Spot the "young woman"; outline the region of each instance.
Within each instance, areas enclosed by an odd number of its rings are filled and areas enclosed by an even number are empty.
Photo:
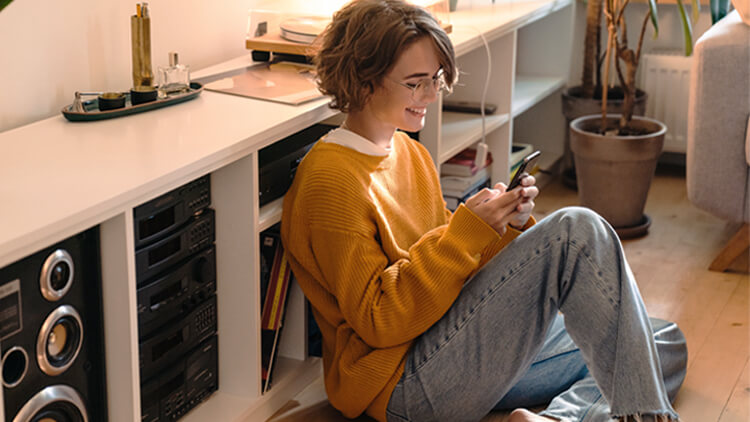
[[[330,403],[349,418],[365,413],[380,421],[477,421],[494,408],[513,409],[511,421],[555,420],[600,421],[636,416],[645,419],[678,420],[670,402],[684,378],[686,359],[685,340],[675,324],[649,319],[615,232],[602,218],[584,208],[565,208],[536,223],[531,214],[538,191],[533,176],[524,177],[522,187],[506,192],[503,183],[477,193],[453,213],[446,211],[435,166],[425,148],[402,132],[422,129],[426,110],[444,88],[449,89],[458,78],[452,44],[437,22],[423,9],[395,0],[361,0],[350,3],[334,15],[316,59],[320,90],[332,97],[332,106],[348,114],[343,125],[323,137],[306,156],[284,201],[281,235],[297,280],[310,302],[322,333],[325,383]],[[548,403],[547,409],[538,416],[521,408]]]

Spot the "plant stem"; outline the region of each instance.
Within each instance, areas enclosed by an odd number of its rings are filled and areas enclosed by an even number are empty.
[[[584,52],[582,82],[582,94],[583,98],[593,98],[594,91],[595,87],[593,82],[594,68],[596,66],[598,78],[598,51],[600,27],[603,0],[588,0],[586,20],[586,29],[584,43]]]
[[[639,63],[644,36],[646,27],[650,18],[650,10],[646,15],[643,22],[636,51],[630,49],[626,49],[621,52],[621,56],[626,64],[626,74],[624,87],[624,93],[623,110],[619,124],[620,131],[628,126],[632,119],[636,92],[635,81],[635,75]]]
[[[617,30],[613,14],[613,0],[607,0],[607,6],[604,11],[604,13],[607,19],[608,35],[607,47],[605,57],[605,65],[603,77],[602,92],[602,110],[601,133],[605,133],[607,129],[607,101],[609,78],[609,74],[611,59],[611,52],[614,47],[616,40],[616,34]]]
[[[609,72],[610,68],[611,58],[611,51],[615,43],[614,32],[610,30],[609,33],[604,65],[605,65],[603,77],[605,82],[602,85],[602,114],[601,129],[602,133],[605,133],[607,128],[607,104]]]
[[[651,15],[651,11],[649,10],[646,16],[645,16],[643,24],[641,29],[637,47],[636,54],[636,64],[638,63],[641,55],[641,51],[645,33],[647,23]]]

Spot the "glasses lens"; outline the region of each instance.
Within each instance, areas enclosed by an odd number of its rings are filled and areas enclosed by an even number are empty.
[[[413,95],[414,99],[418,100],[427,96],[429,89],[429,80],[421,79],[416,85],[413,91]]]
[[[421,99],[426,97],[433,92],[438,92],[443,89],[444,85],[444,81],[441,73],[437,78],[433,79],[423,79],[418,82],[414,88],[413,93],[413,97],[416,99]]]

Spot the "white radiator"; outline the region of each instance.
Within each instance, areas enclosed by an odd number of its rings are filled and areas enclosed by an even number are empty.
[[[649,94],[646,109],[646,116],[656,119],[666,124],[668,128],[665,138],[664,151],[685,153],[687,148],[686,144],[688,93],[691,61],[691,57],[686,57],[680,51],[656,54],[643,54],[639,70],[638,86]]]

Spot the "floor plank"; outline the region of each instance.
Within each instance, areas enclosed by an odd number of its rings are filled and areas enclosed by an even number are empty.
[[[719,422],[746,422],[750,420],[750,358],[746,362],[740,378],[731,395],[728,403],[721,415]]]
[[[677,409],[685,422],[718,421],[732,394],[750,355],[750,345],[748,327],[748,283],[739,283],[729,301],[721,312],[717,321],[689,366],[687,377],[675,403]]]

